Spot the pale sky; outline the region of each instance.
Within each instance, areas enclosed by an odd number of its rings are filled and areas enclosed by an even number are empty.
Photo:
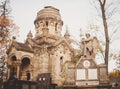
[[[12,15],[15,22],[20,28],[19,31],[20,29],[20,35],[19,39],[20,41],[24,41],[26,37],[26,35],[29,31],[30,29],[33,33],[34,31],[34,21],[36,17],[38,11],[44,8],[44,6],[53,6],[59,9],[61,14],[61,17],[64,23],[63,28],[64,31],[67,24],[69,31],[70,29],[70,34],[72,30],[72,34],[74,32],[73,36],[75,36],[77,32],[78,32],[80,28],[84,28],[85,30],[85,25],[86,25],[89,18],[90,12],[89,12],[90,10],[88,0],[75,0],[77,1],[71,0],[11,0],[12,2],[11,1],[12,11]]]
[[[93,17],[91,17],[93,13],[91,6],[91,5],[88,1],[90,0],[11,0],[12,13],[13,19],[16,24],[19,28],[19,33],[20,37],[19,38],[18,37],[19,41],[24,42],[26,38],[27,33],[31,30],[34,36],[34,30],[35,32],[34,25],[34,21],[36,17],[38,11],[39,11],[45,7],[43,6],[53,6],[60,10],[61,16],[62,19],[64,24],[63,27],[63,33],[64,33],[66,29],[65,28],[67,24],[69,31],[73,38],[78,39],[79,36],[78,35],[80,29],[85,30],[87,30],[87,24],[91,21]],[[113,62],[114,61],[111,61],[109,67],[109,71],[110,71],[115,68]]]

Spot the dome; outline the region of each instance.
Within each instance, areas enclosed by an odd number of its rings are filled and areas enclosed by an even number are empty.
[[[47,19],[52,19],[61,20],[61,16],[60,15],[59,10],[52,6],[45,6],[47,7],[43,7],[45,8],[41,10],[37,13],[37,16],[35,22],[38,20]]]

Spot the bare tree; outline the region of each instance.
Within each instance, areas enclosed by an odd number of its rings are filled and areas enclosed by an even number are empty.
[[[13,29],[15,32],[15,29],[18,30],[17,26],[14,24],[9,15],[10,15],[11,10],[10,5],[9,7],[10,1],[8,0],[2,0],[4,1],[0,1],[0,89],[1,89],[1,84],[2,84],[4,79],[6,79],[7,67],[7,56],[6,52],[7,48],[9,45],[10,40],[11,36],[11,31],[13,36],[13,31],[12,33]]]
[[[9,7],[8,9],[7,4],[10,3],[6,0],[2,2],[0,2],[0,89],[2,88],[4,77],[5,79],[6,69],[6,65],[7,65],[6,61],[5,61],[7,57],[6,56],[6,47],[8,43],[9,31],[10,21],[8,17],[9,13]]]
[[[101,37],[98,37],[103,41],[102,43],[104,46],[105,51],[104,52],[103,50],[105,63],[108,67],[108,62],[111,55],[112,54],[114,54],[111,51],[111,47],[110,43],[111,45],[115,39],[119,37],[116,36],[118,35],[116,34],[120,32],[119,29],[120,25],[118,24],[119,20],[117,19],[116,19],[119,14],[120,7],[118,7],[120,3],[119,4],[119,0],[93,0],[92,4],[91,2],[92,6],[94,6],[97,12],[97,15],[95,16],[99,16],[95,19],[97,19],[97,23],[96,23],[92,26],[95,26],[91,29],[95,29],[97,33],[101,34]],[[101,38],[105,37],[105,42],[104,44],[104,40]],[[105,32],[100,32],[103,28],[104,29],[103,31]]]
[[[108,67],[108,62],[109,48],[109,40],[108,27],[106,16],[105,10],[106,0],[98,0],[98,1],[100,5],[102,17],[103,25],[104,26],[105,38],[106,42],[105,47],[105,63]],[[108,69],[108,68],[107,67],[107,69]]]

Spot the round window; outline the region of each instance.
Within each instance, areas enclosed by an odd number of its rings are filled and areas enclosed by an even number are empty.
[[[90,62],[87,60],[86,59],[83,63],[84,67],[87,68],[90,66]]]

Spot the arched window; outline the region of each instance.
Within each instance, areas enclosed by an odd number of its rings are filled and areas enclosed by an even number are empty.
[[[17,61],[17,59],[15,55],[11,57],[12,62],[13,61]]]
[[[22,59],[22,65],[21,63],[22,68],[28,66],[30,63],[30,59],[27,57],[26,57]]]
[[[27,80],[30,80],[30,72],[28,71],[26,72]]]
[[[46,21],[46,25],[48,28],[48,21]]]
[[[24,57],[21,61],[21,74],[22,76],[26,76],[27,77],[23,80],[30,80],[30,76],[31,78],[30,74],[30,70],[29,72],[30,68],[30,59],[28,57]]]
[[[57,31],[57,22],[55,25],[55,31]]]
[[[17,68],[17,64],[16,63],[17,59],[15,55],[11,57],[11,61],[10,74],[10,78],[9,79],[11,80],[16,79]]]

